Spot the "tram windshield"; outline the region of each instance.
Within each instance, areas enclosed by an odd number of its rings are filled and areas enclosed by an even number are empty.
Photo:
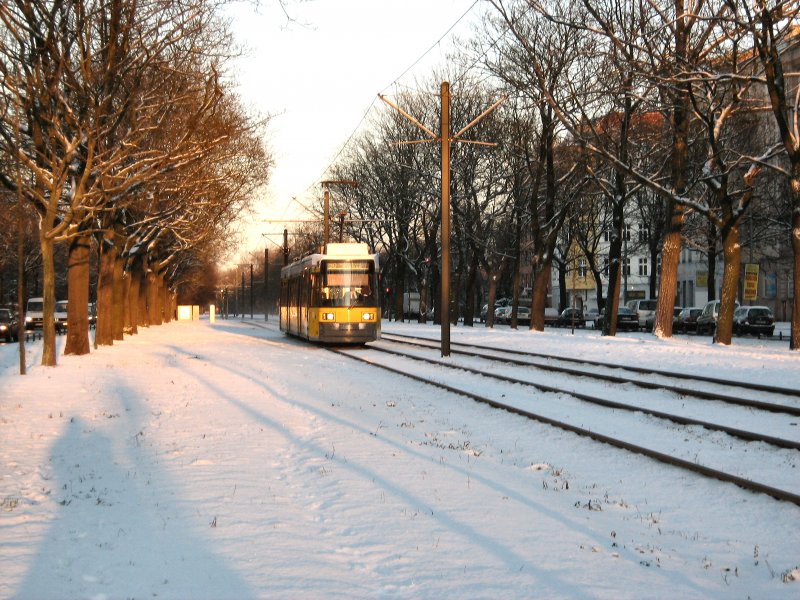
[[[322,261],[320,271],[320,278],[318,292],[319,306],[326,307],[346,306],[350,307],[375,306],[375,263],[371,261]]]

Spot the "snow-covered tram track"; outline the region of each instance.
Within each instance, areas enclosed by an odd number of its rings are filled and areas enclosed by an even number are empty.
[[[674,437],[676,431],[681,439],[661,443],[674,448],[656,448],[643,445],[637,441],[613,431],[600,431],[603,427],[594,422],[592,429],[582,425],[592,417],[582,411],[580,417],[546,414],[549,405],[543,405],[534,412],[525,406],[526,402],[495,399],[514,395],[511,390],[521,385],[534,387],[547,394],[556,394],[561,398],[574,399],[584,403],[588,400],[575,392],[555,388],[549,390],[538,384],[510,377],[496,375],[449,362],[426,357],[394,352],[373,346],[357,350],[329,348],[330,351],[476,401],[515,414],[657,460],[707,477],[734,484],[744,489],[769,495],[777,499],[800,505],[800,494],[784,488],[793,487],[791,475],[777,482],[763,483],[747,476],[730,472],[735,469],[714,467],[699,463],[693,442],[699,444],[714,433],[709,430],[702,434],[690,430],[695,426],[706,429],[717,428],[714,424],[685,420],[681,417],[670,419],[680,423],[681,427],[670,431],[661,424],[654,423],[670,417],[663,415],[645,415],[639,407],[618,406],[612,401],[600,398],[592,405],[598,410],[613,409],[615,422],[625,420],[616,409],[623,409],[633,422],[615,424],[626,432],[635,431],[650,442],[655,437]],[[776,471],[793,471],[799,444],[790,440],[768,441],[769,437],[740,430],[736,436],[749,441],[732,443],[723,451],[727,456],[733,447],[740,444],[740,458],[745,456],[751,443],[757,441],[772,444],[781,448],[764,449],[756,463],[762,466],[763,456],[769,456],[780,462],[789,463],[786,468],[778,467]],[[469,386],[469,377],[490,379],[507,388],[506,393],[494,392],[491,397],[471,390],[480,389],[483,385]],[[461,371],[457,386],[441,376],[442,368]],[[398,356],[390,361],[379,360],[377,352],[389,352]],[[709,445],[720,444],[729,445],[728,441],[711,440]],[[421,374],[430,369],[438,370],[437,374]],[[644,428],[661,435],[641,433]],[[674,446],[684,445],[675,452]],[[419,369],[420,360],[426,365]],[[401,368],[406,363],[409,368]]]
[[[594,361],[582,358],[560,356],[543,353],[503,348],[492,348],[475,344],[451,342],[451,353],[461,355],[499,360],[511,364],[547,369],[548,371],[620,384],[625,383],[643,388],[670,391],[680,395],[722,402],[769,412],[800,416],[800,390],[739,381],[730,381],[712,377],[619,364]],[[391,333],[382,335],[382,340],[427,348],[439,348],[439,340],[423,337]],[[675,380],[686,380],[707,384],[705,389],[674,384]],[[753,391],[774,399],[769,401],[743,397]],[[563,364],[583,364],[581,369]],[[547,362],[536,362],[530,359],[541,359]],[[648,376],[643,380],[642,375]]]

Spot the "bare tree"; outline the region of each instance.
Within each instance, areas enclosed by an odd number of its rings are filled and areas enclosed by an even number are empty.
[[[800,351],[800,121],[797,114],[800,109],[800,99],[797,74],[792,72],[789,65],[797,65],[798,48],[797,21],[800,16],[800,5],[795,1],[788,0],[768,3],[760,0],[751,5],[730,2],[732,11],[736,11],[737,17],[750,34],[756,59],[762,74],[760,81],[766,88],[770,107],[777,130],[777,136],[789,166],[784,169],[773,161],[765,161],[764,165],[783,172],[788,181],[791,201],[791,217],[790,236],[794,259],[793,270],[793,281],[790,349]]]

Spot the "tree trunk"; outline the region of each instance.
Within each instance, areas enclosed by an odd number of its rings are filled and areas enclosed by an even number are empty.
[[[603,321],[603,335],[615,336],[617,329],[617,317],[620,298],[621,276],[624,266],[622,262],[622,255],[624,228],[624,204],[619,200],[613,203],[612,212],[612,236],[609,249],[609,281],[607,293],[606,309]]]
[[[473,252],[470,268],[467,278],[466,290],[466,302],[464,320],[464,325],[472,327],[474,324],[474,315],[475,313],[478,271],[478,259],[477,252]]]
[[[118,341],[123,340],[124,322],[124,261],[117,252],[114,260],[113,267],[112,306],[111,314],[112,316],[112,332],[113,340]]]
[[[147,276],[147,292],[148,314],[148,321],[151,326],[161,325],[161,315],[159,277],[151,271]]]
[[[790,350],[800,350],[800,161],[796,161],[792,166],[792,176],[790,182],[792,193],[793,214],[792,219],[792,243],[794,263],[793,268],[793,299],[791,323],[790,344]]]
[[[559,300],[558,307],[559,313],[567,307],[569,303],[567,291],[567,263],[562,261],[557,261],[559,288]]]
[[[112,314],[114,265],[116,254],[116,247],[107,242],[106,235],[100,244],[100,252],[97,291],[97,317],[95,335],[95,345],[113,345],[113,318]]]
[[[672,336],[673,309],[677,290],[677,277],[680,258],[682,231],[686,213],[684,206],[672,198],[667,204],[667,213],[669,220],[663,244],[661,278],[654,327],[654,331],[658,337],[668,338]],[[690,91],[691,83],[680,84],[674,94],[672,112],[673,137],[671,155],[671,173],[673,198],[680,197],[686,192],[686,181],[689,155]],[[676,17],[675,28],[675,62],[683,67],[682,63],[687,60],[690,16],[686,13],[685,0],[674,0]]]
[[[709,221],[706,238],[707,258],[707,301],[711,301],[716,299],[716,259],[717,237],[717,229],[714,223]]]
[[[43,347],[41,366],[57,366],[56,353],[54,313],[55,307],[55,277],[54,254],[54,242],[43,234],[40,229],[40,242],[42,254],[43,274]]]
[[[532,329],[539,331],[544,331],[544,313],[547,294],[547,289],[550,282],[551,266],[551,260],[545,260],[535,275],[533,284],[531,314],[532,318]]]
[[[726,345],[730,345],[732,337],[732,331],[733,315],[739,283],[741,264],[741,251],[738,227],[733,226],[724,233],[723,238],[724,268],[721,301],[717,325],[714,336],[716,342]]]
[[[87,235],[82,235],[71,240],[68,252],[68,314],[67,337],[65,347],[65,354],[82,355],[90,353],[88,308],[89,300],[90,270],[91,236]]]
[[[126,333],[130,335],[134,335],[138,334],[138,327],[140,320],[139,309],[140,311],[140,299],[141,273],[137,266],[130,271],[130,283],[128,293],[128,299],[130,323]]]
[[[175,299],[162,276],[161,284],[162,298],[162,324],[171,322],[174,311]]]
[[[507,258],[504,254],[500,260],[499,265],[495,268],[491,269],[488,274],[489,286],[488,290],[487,307],[486,327],[493,328],[494,322],[494,306],[496,301],[497,285],[503,275],[507,262]]]
[[[662,257],[662,269],[654,328],[654,333],[659,337],[667,338],[672,336],[672,327],[673,311],[677,287],[677,277],[681,248],[681,233],[683,221],[685,217],[681,206],[677,205],[673,209],[671,226],[664,239]]]
[[[132,285],[132,275],[130,271],[123,271],[123,334],[127,334],[130,335],[133,328],[132,317],[131,287]]]

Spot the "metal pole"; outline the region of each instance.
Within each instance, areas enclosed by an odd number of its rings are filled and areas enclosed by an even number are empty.
[[[240,315],[243,320],[244,316],[245,291],[245,274],[242,270],[241,275],[240,302],[237,308]]]
[[[327,185],[325,185],[324,190],[324,231],[323,240],[325,247],[324,253],[327,252],[327,246],[329,242],[330,227],[329,204],[329,189]]]
[[[441,232],[442,254],[441,279],[441,356],[445,357],[450,355],[450,251],[450,124],[449,120],[450,102],[449,82],[444,81],[441,85],[441,202]]]
[[[254,317],[254,267],[252,263],[250,265],[250,297],[251,319],[255,318]]]
[[[287,267],[289,260],[288,236],[288,230],[285,228],[283,232],[283,265]]]

